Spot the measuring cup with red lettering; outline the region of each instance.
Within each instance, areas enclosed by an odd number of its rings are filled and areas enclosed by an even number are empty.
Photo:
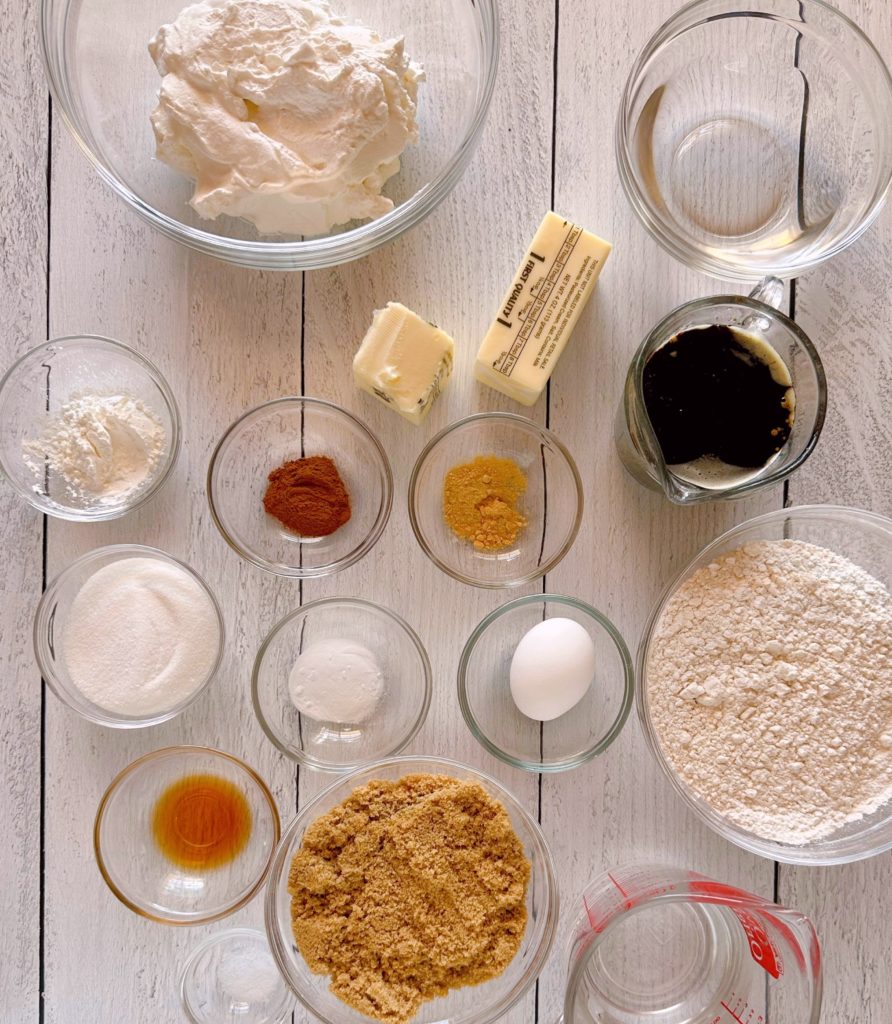
[[[570,939],[568,979],[564,1007],[564,1024],[710,1024],[817,1024],[821,1000],[821,954],[816,932],[808,917],[746,892],[683,869],[649,865],[623,868],[600,875],[582,895],[582,908]]]

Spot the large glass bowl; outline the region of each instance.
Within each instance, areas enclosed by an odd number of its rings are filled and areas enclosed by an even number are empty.
[[[729,530],[706,547],[667,587],[649,618],[638,653],[638,710],[647,742],[654,756],[676,791],[693,811],[718,834],[746,850],[785,863],[809,865],[828,865],[856,861],[892,849],[892,799],[872,814],[848,825],[827,837],[801,845],[778,842],[742,828],[714,810],[681,780],[665,755],[651,718],[648,702],[651,645],[656,627],[664,608],[682,583],[721,554],[755,541],[793,539],[824,547],[859,565],[888,588],[892,588],[892,519],[858,509],[824,505],[815,505],[775,511],[752,519]]]
[[[859,237],[879,213],[892,184],[892,78],[875,46],[849,18],[821,0],[697,0],[679,9],[646,43],[631,71],[621,99],[616,126],[616,149],[621,182],[633,209],[652,236],[678,260],[707,274],[737,280],[796,276],[837,253]]]
[[[416,225],[440,203],[459,180],[481,132],[493,92],[498,54],[498,27],[495,0],[337,0],[333,7],[341,17],[367,25],[384,37],[405,37],[407,54],[423,65],[426,77],[418,92],[419,142],[405,149],[400,172],[385,185],[384,192],[396,203],[393,210],[374,221],[337,226],[329,235],[312,238],[260,235],[249,222],[227,217],[204,221],[188,204],[193,183],[154,157],[155,142],[149,116],[157,100],[160,78],[146,46],[161,25],[173,21],[190,0],[149,0],[124,6],[111,0],[42,0],[40,18],[42,49],[48,80],[56,107],[78,144],[103,178],[134,211],[166,235],[195,249],[244,266],[288,270],[320,268],[362,257]]]
[[[483,984],[452,990],[447,996],[424,1003],[411,1024],[488,1024],[508,1011],[528,991],[545,964],[552,944],[558,917],[558,891],[551,854],[539,826],[521,804],[499,782],[484,773],[452,760],[420,757],[403,757],[385,760],[344,777],[307,804],[289,824],[275,855],[266,892],[265,917],[269,943],[279,967],[301,1003],[324,1024],[371,1024],[371,1019],[347,1006],[329,991],[329,977],[312,973],[301,956],[292,935],[288,881],[291,864],[309,825],[348,797],[357,788],[375,779],[395,780],[414,773],[447,775],[478,782],[505,807],[532,867],[527,896],[528,921],[520,948],[504,973]]]

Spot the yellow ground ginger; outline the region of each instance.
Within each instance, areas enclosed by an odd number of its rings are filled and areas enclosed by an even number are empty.
[[[293,933],[301,954],[313,973],[331,975],[330,991],[360,1012],[388,1024],[406,1024],[423,1003],[459,987],[478,984],[501,974],[518,952],[527,922],[526,895],[531,868],[505,809],[477,782],[417,773],[395,781],[373,780],[310,825],[288,874]]]
[[[527,518],[516,508],[526,489],[527,481],[522,469],[512,459],[491,455],[482,455],[469,462],[452,467],[446,475],[444,483],[443,509],[445,521],[457,536],[471,542],[476,549],[488,551],[500,550],[513,544],[519,533],[527,524]]]

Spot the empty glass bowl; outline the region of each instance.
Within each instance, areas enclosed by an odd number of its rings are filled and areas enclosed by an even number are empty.
[[[255,712],[265,732],[282,753],[309,767],[325,770],[350,770],[402,751],[419,730],[427,715],[432,691],[432,672],[427,654],[415,631],[394,612],[360,599],[336,598],[314,601],[291,613],[278,623],[264,641],[256,657],[252,678],[252,693]],[[384,691],[371,717],[360,723],[318,721],[298,711],[290,696],[289,675],[299,654],[315,643],[328,640],[348,641],[362,645],[371,653],[383,673]]]
[[[180,426],[178,408],[169,386],[155,366],[128,346],[110,339],[87,335],[56,338],[28,351],[12,365],[0,383],[0,469],[17,492],[41,512],[63,519],[95,522],[116,518],[146,503],[170,476],[180,447]],[[130,396],[141,401],[162,425],[165,436],[164,448],[149,477],[137,487],[119,497],[98,499],[74,491],[63,477],[33,455],[27,461],[22,443],[36,440],[65,404],[85,394]]]
[[[204,580],[189,566],[161,550],[141,545],[123,544],[101,547],[85,554],[65,568],[45,589],[35,615],[33,638],[36,658],[42,677],[50,688],[63,703],[89,721],[112,728],[131,729],[155,725],[173,718],[195,702],[208,686],[216,673],[222,657],[224,640],[224,623],[218,603]],[[88,699],[74,683],[66,665],[65,654],[65,630],[72,605],[82,587],[97,571],[115,562],[133,558],[150,559],[173,566],[189,574],[208,596],[216,615],[218,630],[215,655],[204,679],[185,697],[162,710],[140,715],[127,715],[101,706]]]
[[[395,202],[393,211],[368,223],[354,222],[335,228],[330,235],[313,238],[260,235],[248,222],[224,216],[211,221],[201,219],[189,205],[193,183],[155,158],[155,141],[149,117],[156,103],[161,79],[146,47],[161,25],[172,22],[191,0],[148,0],[124,9],[113,0],[42,0],[40,21],[43,58],[53,99],[71,133],[102,178],[132,210],[166,235],[197,250],[246,266],[290,270],[329,266],[362,257],[417,224],[439,204],[457,183],[477,143],[493,93],[498,53],[497,11],[493,0],[438,0],[422,4],[409,0],[337,0],[337,15],[376,30],[382,38],[405,37],[406,53],[424,66],[425,78],[418,90],[419,141],[404,150],[399,173],[388,181],[383,192]]]
[[[582,484],[572,456],[554,433],[526,418],[510,413],[480,413],[455,422],[436,435],[424,448],[414,466],[409,483],[409,516],[415,535],[423,551],[441,570],[461,582],[484,588],[518,587],[543,576],[558,564],[575,541],[581,521],[583,506]],[[513,544],[499,551],[479,551],[470,542],[455,535],[443,518],[444,481],[448,472],[455,466],[489,454],[513,460],[525,474],[527,486],[518,506],[527,521]]]
[[[533,772],[556,772],[576,767],[605,751],[619,734],[631,710],[634,688],[634,673],[628,647],[612,623],[596,609],[576,599],[550,594],[521,597],[493,611],[479,623],[464,646],[458,669],[458,693],[461,710],[468,727],[484,748],[506,763]],[[596,653],[596,675],[583,700],[561,716],[545,723],[527,717],[516,708],[509,686],[510,667],[517,644],[529,630],[546,619],[560,617],[579,623],[593,640]]]
[[[243,906],[257,893],[268,873],[280,834],[279,816],[269,788],[257,774],[239,759],[221,751],[199,746],[177,746],[157,750],[134,761],[115,778],[101,799],[94,826],[94,850],[101,874],[114,895],[132,911],[151,920],[172,925],[194,925],[219,920]],[[190,792],[173,813],[174,821],[186,812],[186,800],[193,802],[189,814],[204,814],[208,826],[202,831],[205,845],[220,841],[232,818],[219,810],[207,794],[207,777],[212,777],[241,795],[248,811],[249,830],[246,841],[230,862],[214,867],[187,867],[167,856],[159,845],[154,822],[157,803],[167,789],[185,778],[199,776],[206,789]],[[189,843],[185,828],[180,837],[182,845],[200,855],[200,849]]]
[[[231,425],[218,444],[209,463],[207,490],[212,516],[224,539],[245,559],[276,575],[304,578],[323,576],[339,571],[361,559],[377,542],[389,517],[392,501],[392,475],[388,459],[379,441],[357,417],[330,402],[315,398],[288,397],[274,400],[248,411]],[[311,456],[328,456],[333,460],[350,496],[351,519],[328,537],[302,537],[290,531],[264,511],[263,502],[269,473],[285,462]]]
[[[236,1021],[240,1024],[283,1024],[291,1019],[294,998],[284,981],[272,956],[265,934],[249,928],[233,928],[210,936],[194,949],[183,968],[180,980],[181,1001],[187,1018],[192,1024],[219,1024]]]
[[[632,68],[621,101],[615,132],[620,178],[634,211],[657,241],[684,264],[719,277],[754,280],[769,274],[792,278],[837,253],[861,235],[878,214],[892,182],[892,79],[875,47],[851,20],[821,0],[698,0],[681,8],[649,40]]]
[[[711,828],[726,839],[749,851],[780,862],[808,865],[840,864],[865,858],[892,849],[892,800],[888,801],[873,813],[824,838],[799,845],[776,841],[745,829],[714,810],[679,777],[663,752],[659,736],[652,721],[649,703],[648,680],[651,669],[653,637],[664,609],[681,584],[695,572],[708,565],[719,555],[756,541],[794,539],[823,547],[841,555],[863,568],[888,589],[892,588],[892,519],[858,509],[822,505],[777,510],[742,523],[723,534],[705,548],[666,588],[648,620],[638,652],[638,710],[647,742],[659,765],[685,803]],[[794,760],[793,748],[788,748]]]
[[[528,920],[520,949],[502,975],[479,985],[452,990],[445,996],[423,1004],[411,1024],[489,1024],[508,1011],[529,989],[544,966],[553,941],[558,917],[558,891],[551,854],[538,824],[516,798],[496,780],[478,770],[450,760],[419,757],[405,757],[386,760],[343,777],[306,805],[290,823],[276,852],[265,899],[265,922],[272,952],[287,981],[303,1005],[325,1024],[370,1024],[371,1019],[350,1008],[329,991],[329,977],[311,973],[298,950],[292,932],[288,878],[291,865],[309,825],[344,800],[357,788],[375,779],[394,780],[415,773],[447,775],[480,783],[506,810],[532,868],[527,895]]]

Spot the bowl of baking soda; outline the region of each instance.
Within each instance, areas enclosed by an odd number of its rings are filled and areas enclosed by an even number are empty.
[[[48,341],[22,355],[0,381],[0,470],[14,489],[41,512],[63,519],[92,522],[115,519],[145,504],[169,478],[180,447],[179,415],[173,393],[157,368],[137,352],[120,342],[96,336],[71,336]]]
[[[43,678],[61,701],[88,720],[114,728],[140,728],[168,721],[194,702],[212,680],[222,657],[224,630],[220,607],[207,585],[192,568],[160,550],[140,545],[113,545],[93,550],[70,565],[48,585],[37,608],[34,626],[35,653]]]
[[[855,861],[892,848],[892,520],[863,510],[830,506],[805,506],[772,512],[736,526],[709,545],[672,582],[652,612],[639,652],[639,710],[648,744],[679,795],[700,818],[721,835],[745,849],[782,862],[825,865]]]
[[[281,752],[302,764],[321,770],[342,771],[354,769],[401,751],[410,743],[426,719],[432,692],[432,672],[428,656],[417,634],[405,621],[387,608],[352,597],[313,601],[288,615],[274,627],[257,652],[252,678],[252,698],[258,719],[268,737]]]

